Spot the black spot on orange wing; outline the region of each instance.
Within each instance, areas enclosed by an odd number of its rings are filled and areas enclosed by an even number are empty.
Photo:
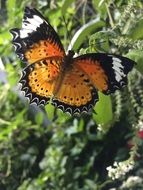
[[[97,60],[93,60],[89,58],[85,58],[81,59],[75,58],[74,60],[74,64],[77,68],[81,69],[85,74],[79,75],[81,76],[79,77],[84,77],[84,75],[86,74],[88,77],[88,79],[84,79],[84,82],[89,81],[95,86],[95,88],[101,91],[104,91],[108,89],[108,77],[106,76],[106,72],[104,70],[101,66],[99,61]]]
[[[82,72],[83,71],[78,70],[78,72],[74,72],[78,69],[73,68],[73,69],[66,72],[62,81],[61,85],[59,89],[55,94],[54,92],[54,96],[52,100],[52,104],[56,107],[60,109],[64,112],[70,113],[72,115],[79,115],[85,113],[89,113],[92,111],[93,107],[96,103],[98,100],[98,95],[96,89],[92,85],[88,79],[87,75]],[[80,77],[80,76],[84,74],[84,77]]]
[[[82,55],[76,58],[74,58],[74,65],[78,67],[87,74],[92,83],[95,87],[98,90],[106,94],[109,94],[115,92],[115,90],[120,89],[126,85],[127,83],[127,75],[132,69],[135,64],[135,62],[125,57],[124,57],[117,55],[101,53],[90,53],[92,54],[88,54]]]
[[[38,105],[44,105],[48,103],[50,99],[53,95],[53,91],[56,83],[56,81],[59,75],[60,70],[57,66],[57,65],[50,62],[50,59],[46,59],[46,60],[37,62],[26,67],[22,72],[22,76],[19,82],[21,85],[21,91],[25,92],[25,97],[27,97],[29,99],[30,103],[35,103]],[[56,60],[54,60],[54,63],[56,63]],[[47,76],[50,74],[50,77]]]
[[[63,57],[65,54],[65,52],[58,35],[57,34],[53,28],[45,18],[35,9],[33,9],[26,7],[25,9],[24,16],[22,24],[22,28],[20,29],[15,28],[10,30],[13,36],[13,40],[12,41],[15,48],[15,51],[18,56],[22,61],[30,63],[30,64],[42,59],[49,57],[57,56],[58,57]]]

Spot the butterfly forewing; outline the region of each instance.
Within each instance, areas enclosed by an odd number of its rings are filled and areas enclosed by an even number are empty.
[[[100,91],[106,94],[109,94],[114,92],[115,90],[120,89],[127,84],[127,75],[132,69],[135,63],[135,62],[127,58],[120,56],[110,54],[100,53],[90,53],[92,54],[88,54],[82,55],[74,59],[74,64],[78,66],[81,70],[87,74],[95,88]]]
[[[27,7],[25,9],[24,16],[22,24],[22,28],[20,29],[15,28],[10,31],[11,32],[13,36],[13,40],[12,41],[15,48],[15,50],[17,54],[21,60],[29,63],[30,64],[42,59],[54,56],[61,57],[65,56],[65,52],[60,40],[57,34],[53,28],[39,12],[35,9],[31,9]]]

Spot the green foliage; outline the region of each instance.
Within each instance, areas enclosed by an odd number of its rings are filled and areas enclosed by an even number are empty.
[[[93,20],[86,24],[77,31],[73,37],[71,41],[70,48],[76,51],[78,50],[81,45],[84,41],[87,36],[90,35],[91,32],[93,31],[97,31],[104,26],[105,26],[105,23],[99,20],[100,19],[96,19],[94,20]]]
[[[102,129],[107,130],[109,125],[109,129],[113,120],[113,116],[112,107],[111,97],[109,96],[107,96],[101,93],[99,93],[99,97],[100,101],[96,103],[98,104],[96,105],[95,110],[96,114],[93,115],[94,120],[95,118],[96,123],[102,126]],[[104,114],[107,113],[109,114]]]
[[[142,16],[143,5],[142,1],[132,0],[125,1],[121,0],[114,1],[108,0],[77,1],[73,0],[60,0],[56,1],[36,0],[37,1],[28,0],[22,1],[14,0],[1,1],[1,9],[2,15],[0,18],[1,25],[0,32],[0,53],[1,57],[0,64],[0,80],[4,81],[0,83],[0,180],[0,189],[5,190],[93,190],[104,190],[109,189],[130,190],[143,189],[142,177],[142,170],[143,142],[138,133],[142,130],[143,122],[143,80],[142,76],[143,70],[143,57],[142,53],[143,49],[143,32],[142,27],[143,23]],[[138,62],[128,79],[128,85],[122,92],[118,91],[114,95],[107,96],[99,94],[100,99],[91,115],[86,115],[79,117],[72,117],[61,112],[49,104],[45,108],[41,108],[34,106],[30,106],[19,92],[17,85],[21,71],[26,66],[17,59],[12,48],[9,30],[14,27],[20,27],[23,14],[24,6],[33,6],[39,10],[47,18],[57,31],[65,47],[71,46],[81,54],[88,52],[106,52],[124,55]],[[70,32],[68,35],[67,30]]]

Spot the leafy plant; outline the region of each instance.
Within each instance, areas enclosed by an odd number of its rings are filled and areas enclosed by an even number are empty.
[[[0,45],[1,63],[0,78],[1,82],[0,87],[0,179],[0,189],[7,190],[81,190],[95,190],[118,189],[122,190],[127,189],[142,189],[142,159],[143,153],[142,149],[143,141],[142,131],[143,121],[143,66],[142,62],[143,58],[142,52],[143,48],[142,14],[143,6],[142,1],[132,0],[124,1],[120,0],[114,1],[109,0],[75,1],[62,0],[54,1],[39,0],[33,1],[27,1],[8,0],[1,2],[1,12]],[[72,117],[54,109],[52,105],[47,105],[45,109],[34,106],[30,106],[19,92],[17,85],[21,71],[24,66],[16,57],[12,48],[9,30],[14,27],[21,27],[21,22],[23,15],[24,6],[32,6],[38,9],[50,22],[58,32],[62,41],[66,48],[74,47],[72,48],[80,54],[88,52],[104,52],[120,54],[135,60],[137,64],[128,78],[128,86],[122,92],[118,91],[113,95],[107,96],[100,93],[100,100],[95,107],[94,111],[91,115],[87,115],[83,117]]]

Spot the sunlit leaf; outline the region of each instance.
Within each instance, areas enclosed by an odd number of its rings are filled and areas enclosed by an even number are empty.
[[[103,0],[92,0],[95,10],[98,12],[101,18],[105,18],[107,16],[107,12],[105,4],[107,1]]]
[[[11,40],[11,36],[9,32],[10,31],[5,31],[1,33],[0,38],[0,45],[4,45],[2,46],[9,44],[10,38]]]
[[[54,117],[55,107],[50,104],[47,104],[45,107],[47,114],[48,120],[51,121],[55,118]]]
[[[65,13],[66,15],[67,9],[67,8],[71,6],[71,4],[76,0],[64,0],[63,3],[61,11],[63,16],[64,16]]]
[[[18,77],[15,69],[13,65],[9,64],[6,65],[6,70],[8,74],[7,77],[9,83],[11,87],[15,86],[18,82]]]
[[[133,60],[138,64],[134,66],[143,74],[143,51],[139,50],[131,50],[127,55],[126,53],[126,57],[127,57]]]
[[[95,109],[94,109],[96,113],[97,114],[93,114],[93,118],[94,118],[97,124],[104,127],[105,125],[105,130],[107,130],[106,127],[109,127],[109,123],[110,125],[113,119],[112,105],[111,98],[108,94],[108,96],[103,94],[99,92],[99,102],[97,102],[96,106],[95,104]]]
[[[129,36],[130,37],[134,40],[141,39],[143,39],[143,19],[140,19],[142,20],[138,20],[140,21],[136,23],[136,24],[132,29],[131,31],[130,29]]]
[[[100,19],[95,19],[84,25],[77,31],[72,39],[70,44],[68,48],[69,49],[78,50],[78,49],[85,40],[85,38],[86,38],[92,33],[90,32],[95,32],[99,30],[101,27],[105,26],[105,23],[104,22],[99,20]]]
[[[6,3],[7,3],[7,7],[8,19],[8,23],[11,24],[14,22],[14,21],[15,20],[10,18],[15,18],[14,11],[14,10],[16,6],[16,0],[7,0]]]

